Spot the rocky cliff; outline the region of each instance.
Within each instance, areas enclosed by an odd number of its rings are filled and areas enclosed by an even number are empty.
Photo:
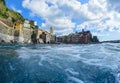
[[[12,27],[7,26],[7,25],[0,21],[0,41],[7,42],[9,42],[13,39],[12,34]]]

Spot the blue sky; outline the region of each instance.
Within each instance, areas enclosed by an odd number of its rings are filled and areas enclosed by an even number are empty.
[[[89,30],[91,31],[93,35],[97,35],[100,40],[115,40],[120,39],[120,9],[120,5],[118,4],[120,1],[114,0],[115,1],[111,0],[61,0],[61,2],[58,0],[19,0],[6,0],[6,3],[9,8],[19,12],[27,19],[34,20],[36,23],[37,21],[38,26],[43,29],[49,31],[50,26],[53,26],[55,31],[55,34],[58,35],[65,35],[67,34],[81,31],[81,29]]]

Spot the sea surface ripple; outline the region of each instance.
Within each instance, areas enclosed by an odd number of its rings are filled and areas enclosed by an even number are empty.
[[[85,45],[77,44],[57,44],[59,45],[53,44],[49,44],[43,45],[45,44],[37,45],[24,45],[14,44],[16,45],[10,44],[0,44],[0,83],[120,83],[120,43],[104,43],[102,44],[89,44]]]

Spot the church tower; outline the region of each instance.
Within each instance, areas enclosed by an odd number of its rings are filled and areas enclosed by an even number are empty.
[[[54,35],[54,32],[53,27],[50,27],[50,34],[53,35]]]

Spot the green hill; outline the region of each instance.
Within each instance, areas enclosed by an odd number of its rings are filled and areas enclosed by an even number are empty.
[[[0,0],[0,3],[3,3],[5,6],[5,0]]]
[[[13,21],[19,20],[24,21],[24,20],[23,16],[19,13],[13,10],[9,9],[6,5],[5,0],[0,0],[0,17],[3,18],[8,19],[6,18],[11,17]]]

